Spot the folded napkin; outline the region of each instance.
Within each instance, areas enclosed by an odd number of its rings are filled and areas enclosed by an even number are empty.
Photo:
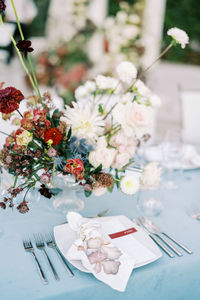
[[[186,169],[200,167],[200,154],[196,151],[195,147],[189,144],[187,144],[183,145],[182,152],[183,152],[180,161],[174,162],[164,162],[164,157],[163,153],[164,143],[160,144],[161,145],[147,147],[144,152],[144,156],[146,160],[151,161],[156,161],[162,163],[164,166],[169,167],[181,168]]]
[[[89,271],[98,279],[105,283],[114,289],[122,292],[125,291],[126,286],[130,276],[135,264],[135,259],[128,255],[113,243],[108,235],[106,234],[101,225],[97,220],[93,219],[88,221],[79,214],[74,212],[70,212],[67,214],[67,218],[70,228],[76,232],[77,238],[71,246],[67,254],[67,260],[77,260],[81,261],[82,265]]]

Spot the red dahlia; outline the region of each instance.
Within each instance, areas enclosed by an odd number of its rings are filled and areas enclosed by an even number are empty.
[[[0,112],[7,114],[11,113],[19,108],[19,105],[20,101],[24,99],[24,97],[20,90],[15,89],[17,88],[12,87],[8,87],[4,89],[1,89],[0,92]]]
[[[61,132],[56,128],[52,128],[48,129],[46,132],[45,130],[44,137],[46,143],[47,143],[51,140],[52,141],[52,145],[56,146],[57,145],[60,143],[63,137]]]

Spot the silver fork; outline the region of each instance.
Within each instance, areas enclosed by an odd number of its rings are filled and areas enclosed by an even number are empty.
[[[151,233],[155,235],[161,240],[175,253],[180,257],[183,255],[179,250],[170,243],[155,229],[149,221],[148,223],[148,219],[145,217],[141,216],[140,218],[139,216],[139,219],[143,224]]]
[[[134,220],[136,224],[142,228],[150,237],[167,255],[171,258],[173,258],[176,256],[168,249],[167,248],[164,244],[160,242],[158,238],[157,238],[152,234],[151,233],[145,226],[141,221],[139,218],[138,220]]]
[[[185,251],[190,254],[194,253],[191,251],[193,250],[191,250],[187,247],[181,243],[179,242],[174,238],[169,235],[157,226],[150,220],[146,217],[144,217],[147,223],[148,222],[151,226],[152,228],[160,234],[162,234],[167,237],[167,238],[171,240]]]
[[[38,271],[40,275],[41,279],[43,283],[43,284],[47,285],[48,283],[48,281],[44,273],[36,256],[34,250],[33,246],[30,239],[24,239],[23,241],[23,245],[26,252],[28,252],[32,254],[35,260]]]
[[[58,256],[64,264],[65,267],[70,277],[73,277],[74,275],[74,274],[68,265],[66,261],[63,257],[61,253],[59,251],[57,247],[51,234],[45,234],[45,237],[47,246],[53,249],[54,249]]]
[[[56,280],[60,280],[60,279],[50,259],[45,249],[45,246],[42,235],[40,234],[34,234],[35,242],[36,242],[36,246],[38,249],[43,251],[44,255],[46,258],[49,265]]]

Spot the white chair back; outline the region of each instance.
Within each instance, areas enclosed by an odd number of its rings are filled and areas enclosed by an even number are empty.
[[[181,110],[182,129],[182,133],[183,141],[187,143],[199,144],[200,146],[200,90],[180,90]]]

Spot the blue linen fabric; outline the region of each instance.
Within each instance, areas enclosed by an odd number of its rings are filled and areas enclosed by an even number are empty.
[[[4,211],[0,211],[0,228],[4,229],[4,233],[0,240],[0,300],[23,300],[27,299],[32,300],[86,300],[90,299],[97,300],[103,299],[128,300],[161,300],[200,300],[200,223],[188,216],[187,211],[193,202],[200,203],[200,170],[185,172],[182,177],[178,174],[176,178],[179,188],[175,190],[167,190],[163,189],[162,196],[164,207],[162,214],[157,217],[152,218],[155,222],[171,234],[178,240],[185,244],[195,252],[190,255],[181,250],[184,254],[183,257],[176,257],[172,259],[163,254],[162,258],[155,262],[140,268],[134,270],[130,278],[125,292],[121,293],[112,289],[89,274],[81,272],[72,266],[73,271],[75,275],[74,278],[70,278],[57,256],[52,249],[47,248],[48,253],[56,268],[61,280],[56,282],[40,250],[36,249],[36,253],[47,276],[50,284],[45,287],[42,283],[36,269],[35,263],[31,255],[25,252],[22,245],[22,238],[28,235],[32,237],[33,233],[51,231],[55,225],[65,221],[65,216],[52,210],[46,205],[46,201],[52,201],[47,199],[40,200],[37,204],[32,194],[33,204],[29,214],[22,215],[15,211],[8,210]],[[124,195],[119,191],[115,190],[112,194],[108,193],[100,197],[93,197],[85,199],[85,208],[81,213],[86,216],[91,216],[109,207],[111,208],[109,215],[125,215],[131,218],[137,217],[139,214],[136,208],[136,197]]]

